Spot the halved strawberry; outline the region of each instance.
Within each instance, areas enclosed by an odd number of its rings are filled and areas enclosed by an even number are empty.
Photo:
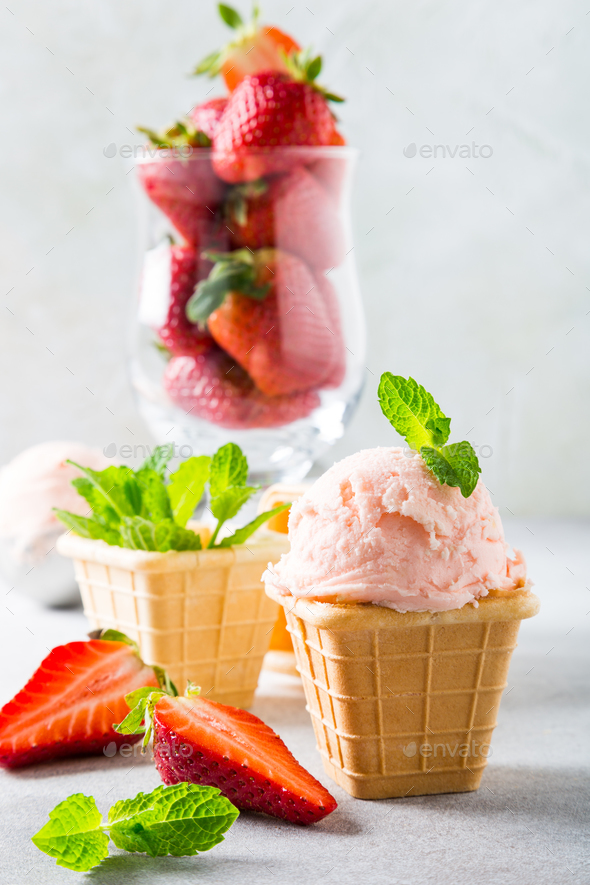
[[[283,73],[268,71],[246,76],[232,94],[214,135],[213,144],[213,164],[216,172],[223,180],[233,183],[252,181],[268,175],[286,171],[303,161],[297,151],[275,150],[280,147],[332,145],[336,126],[326,99],[338,97],[327,94],[317,87],[307,72],[314,62],[308,62],[299,79]],[[313,67],[311,75],[318,75]]]
[[[148,730],[153,730],[153,747],[155,764],[165,785],[186,782],[217,787],[237,808],[265,813],[292,822],[305,825],[317,822],[336,809],[337,803],[328,790],[298,763],[279,736],[259,718],[241,709],[216,702],[197,696],[198,690],[189,686],[187,697],[172,697],[159,692],[144,698],[119,727],[124,733],[126,729],[146,730],[140,723],[145,718]]]
[[[211,78],[221,73],[230,92],[234,90],[245,76],[267,70],[272,70],[286,73],[288,69],[286,59],[293,51],[299,51],[300,47],[295,40],[274,26],[258,25],[258,10],[255,6],[252,22],[246,24],[237,11],[224,4],[219,4],[219,12],[224,22],[236,32],[235,39],[220,50],[212,53],[195,68],[194,74],[208,74]]]
[[[272,246],[298,256],[314,269],[329,269],[341,263],[345,256],[345,239],[336,205],[332,197],[305,167],[299,165],[288,174],[237,186],[229,192],[227,200],[228,220],[232,244],[236,248],[246,247],[252,250]]]
[[[193,356],[173,357],[167,364],[163,378],[163,385],[171,400],[192,416],[201,418],[219,426],[236,430],[281,427],[307,416],[321,403],[315,390],[281,396],[268,397],[258,389],[248,374],[224,351],[216,346],[207,352]]]
[[[133,690],[146,686],[159,686],[159,679],[154,669],[144,664],[133,645],[126,641],[98,640],[72,642],[53,649],[21,691],[0,710],[0,766],[17,767],[61,757],[102,753],[106,746],[113,743],[118,746],[131,739],[118,734],[112,727],[128,710],[124,697]],[[104,635],[119,635],[109,632]]]
[[[329,377],[338,359],[338,348],[342,346],[341,338],[328,327],[331,320],[322,292],[308,266],[295,256],[277,249],[262,249],[252,253],[246,249],[224,255],[209,255],[217,261],[207,280],[199,283],[195,295],[187,304],[187,315],[194,321],[206,321],[211,335],[249,374],[261,392],[271,397],[319,388]]]
[[[186,304],[193,294],[198,281],[207,276],[212,264],[201,258],[191,245],[172,245],[165,241],[154,249],[148,251],[145,256],[140,292],[139,320],[156,331],[161,342],[172,355],[193,355],[204,352],[214,344],[213,339],[203,326],[190,322],[186,315]]]

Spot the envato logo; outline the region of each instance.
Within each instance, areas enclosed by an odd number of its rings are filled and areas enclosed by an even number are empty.
[[[133,744],[127,743],[123,743],[119,746],[114,740],[103,746],[103,754],[108,758],[113,758],[118,755],[124,758],[140,758],[142,755],[142,741]]]
[[[119,146],[115,143],[111,143],[103,149],[103,155],[107,158],[113,158],[118,155],[125,159],[134,158],[142,158],[149,157],[153,159],[157,156],[170,159],[183,159],[192,155],[195,150],[193,146],[187,144],[173,147],[159,148],[155,146],[143,144],[137,145],[124,144]]]
[[[441,144],[437,145],[424,145],[418,146],[413,142],[406,146],[403,150],[403,155],[407,158],[413,158],[418,155],[424,158],[449,158],[454,159],[455,157],[464,158],[480,158],[487,159],[493,156],[493,150],[492,146],[485,144],[480,146],[475,143],[450,146]]]
[[[481,743],[473,739],[471,742],[459,744],[439,743],[434,744],[424,743],[419,745],[413,741],[406,745],[402,749],[403,753],[408,759],[419,755],[426,758],[449,757],[453,758],[457,756],[462,758],[482,756],[487,759],[492,753],[491,745],[488,743]]]
[[[115,442],[111,442],[103,448],[103,453],[105,457],[111,459],[117,457],[121,459],[142,458],[144,459],[151,456],[154,452],[156,447],[142,444],[126,444],[119,446]],[[170,459],[178,458],[185,459],[193,456],[194,452],[192,446],[185,444],[179,445],[174,442],[166,444]]]

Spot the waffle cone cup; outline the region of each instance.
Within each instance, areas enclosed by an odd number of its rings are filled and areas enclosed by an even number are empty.
[[[267,651],[277,615],[277,604],[265,595],[261,576],[269,560],[275,561],[289,546],[285,535],[260,529],[245,545],[221,549],[163,553],[132,550],[82,538],[71,533],[61,536],[57,545],[60,553],[73,559],[85,613],[93,629],[109,628],[121,631],[138,643],[141,655],[146,663],[163,667],[182,692],[188,679],[200,685],[203,696],[235,706],[248,707],[252,702],[264,656]]]
[[[490,752],[490,742],[521,620],[537,614],[540,600],[526,588],[450,611],[401,613],[372,604],[329,604],[279,595],[273,587],[266,587],[270,598],[283,605],[318,744],[326,773],[353,797],[372,799],[477,790]]]

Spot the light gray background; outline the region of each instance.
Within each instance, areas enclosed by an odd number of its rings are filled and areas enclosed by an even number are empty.
[[[341,0],[311,0],[308,5],[266,0],[265,17],[325,53],[324,83],[349,98],[339,111],[347,139],[363,151],[354,204],[356,247],[369,329],[369,386],[348,434],[320,466],[357,449],[395,440],[376,404],[375,383],[382,370],[413,374],[433,392],[452,419],[456,435],[493,448],[484,475],[503,513],[590,514],[590,461],[587,457],[589,377],[588,116],[590,15],[581,0],[506,2],[420,0],[414,3]],[[102,156],[107,144],[135,144],[134,124],[163,125],[205,97],[213,84],[185,76],[194,64],[228,35],[209,0],[83,0],[9,0],[1,16],[2,109],[0,246],[2,282],[0,293],[0,462],[43,438],[74,438],[100,446],[150,441],[134,407],[126,376],[124,350],[136,272],[137,246],[133,177],[125,160]],[[407,146],[472,144],[491,146],[491,158],[406,158],[401,151]]]

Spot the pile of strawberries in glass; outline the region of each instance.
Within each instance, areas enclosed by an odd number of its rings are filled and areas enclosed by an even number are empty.
[[[258,26],[256,10],[253,23],[245,25],[236,11],[220,4],[223,20],[236,30],[236,40],[204,61],[196,73],[222,74],[230,93],[195,107],[186,118],[161,134],[143,129],[158,150],[138,163],[139,181],[151,201],[166,215],[176,234],[153,250],[144,272],[165,281],[168,292],[151,324],[168,358],[162,382],[169,398],[186,412],[223,427],[238,429],[279,427],[308,416],[320,403],[319,392],[340,387],[347,369],[338,298],[329,273],[346,259],[346,241],[339,210],[346,173],[346,159],[337,148],[344,144],[328,102],[341,100],[316,85],[322,61],[302,52],[294,40],[274,27]]]

